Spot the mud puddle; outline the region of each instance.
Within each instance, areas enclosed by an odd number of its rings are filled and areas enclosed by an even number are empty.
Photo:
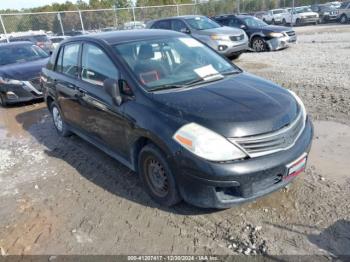
[[[29,127],[38,122],[46,115],[44,114],[45,108],[45,103],[36,103],[28,105],[20,106],[16,106],[4,108],[0,108],[0,138],[7,138],[14,137],[18,138],[28,135],[27,131]],[[25,112],[30,112],[31,110],[34,114],[27,114],[26,118],[21,117],[21,114]]]

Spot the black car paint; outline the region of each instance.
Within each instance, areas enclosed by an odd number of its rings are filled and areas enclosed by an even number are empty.
[[[11,64],[0,66],[0,76],[4,78],[17,80],[24,81],[30,81],[35,80],[35,87],[39,93],[31,92],[26,89],[24,89],[22,85],[6,84],[0,84],[0,92],[5,100],[6,104],[12,104],[20,102],[25,102],[38,99],[42,99],[41,88],[39,83],[39,79],[41,72],[42,68],[45,67],[49,59],[50,58],[44,58],[36,60],[20,63]],[[7,100],[5,93],[9,91],[13,92],[19,97],[16,99]],[[14,42],[10,43],[2,44],[2,46],[15,46],[25,44],[26,46],[29,42]]]
[[[289,150],[259,158],[218,163],[205,160],[192,154],[172,139],[173,134],[183,125],[193,121],[212,129],[223,136],[249,135],[276,130],[288,124],[295,116],[298,107],[294,98],[284,89],[264,80],[246,73],[230,76],[223,80],[182,90],[171,90],[156,92],[148,92],[141,88],[128,67],[112,50],[111,45],[121,42],[180,36],[187,37],[182,34],[163,30],[142,30],[137,33],[128,31],[107,33],[65,40],[61,45],[76,42],[81,43],[90,42],[103,49],[120,71],[120,75],[128,84],[132,90],[132,95],[123,95],[123,102],[119,107],[103,89],[53,71],[58,49],[54,53],[47,67],[43,69],[43,75],[46,79],[44,91],[48,107],[54,101],[58,104],[65,122],[71,130],[133,170],[138,171],[137,161],[140,150],[147,143],[153,143],[164,153],[174,174],[182,196],[186,201],[198,206],[224,208],[253,199],[284,186],[287,182],[282,183],[267,190],[251,194],[247,193],[252,184],[261,177],[267,177],[286,172],[286,164],[293,161],[310,148],[312,133],[311,121],[307,120],[307,126],[295,147]],[[215,189],[229,186],[239,186],[246,189],[245,195],[233,201],[218,200]],[[237,127],[242,127],[240,132]]]
[[[228,19],[233,18],[238,19],[241,24],[236,28],[240,28],[244,30],[247,34],[250,40],[252,40],[254,36],[259,36],[266,40],[270,40],[272,38],[269,34],[274,32],[279,33],[288,31],[292,31],[292,29],[288,27],[282,26],[271,25],[267,25],[263,27],[253,27],[249,26],[244,22],[244,18],[250,16],[242,15],[227,15],[223,16],[219,16],[213,17],[211,18],[222,25],[226,25],[223,23],[224,19]]]

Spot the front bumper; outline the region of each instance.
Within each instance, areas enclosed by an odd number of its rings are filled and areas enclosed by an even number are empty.
[[[277,38],[273,38],[269,40],[266,41],[267,44],[269,48],[269,50],[274,51],[278,50],[283,49],[289,46],[290,43],[294,43],[298,40],[297,39],[296,35],[292,36],[286,36]]]
[[[233,41],[212,41],[210,45],[214,49],[219,53],[227,57],[229,57],[235,54],[237,54],[245,52],[248,50],[249,50],[249,42],[247,36],[245,36],[243,40],[235,42]],[[225,47],[225,49],[224,50],[220,50],[220,47]]]
[[[292,181],[292,179],[284,180],[282,179],[288,171],[287,165],[299,158],[302,155],[309,152],[311,146],[313,134],[312,122],[308,119],[304,130],[295,145],[290,149],[273,154],[255,158],[227,163],[215,163],[203,160],[189,155],[191,153],[182,151],[174,160],[173,167],[180,193],[185,201],[199,207],[220,208],[226,208],[255,199],[282,188]]]
[[[319,19],[319,17],[315,17],[311,18],[300,18],[300,23],[303,24],[309,24],[318,23]]]
[[[4,84],[0,86],[0,91],[3,96],[5,100],[6,104],[13,104],[22,102],[26,102],[43,98],[43,93],[36,88],[32,85],[28,83],[27,84],[31,86],[24,85],[20,85]]]

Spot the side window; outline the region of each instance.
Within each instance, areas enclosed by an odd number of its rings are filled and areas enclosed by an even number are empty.
[[[240,27],[241,23],[242,24],[239,20],[235,18],[231,18],[229,21],[229,24],[228,25],[232,27]]]
[[[78,75],[78,61],[80,44],[69,44],[64,46],[63,56],[62,61],[62,68],[61,72],[64,74],[75,77],[79,76]]]
[[[161,20],[163,21],[159,21],[155,23],[152,27],[154,29],[164,29],[171,30],[171,27],[170,20]]]
[[[63,53],[64,47],[62,47],[59,51],[58,57],[56,63],[54,71],[59,72],[63,73],[61,72],[63,72],[63,68],[62,63]]]
[[[107,55],[99,48],[94,45],[88,44],[84,44],[83,48],[82,59],[82,80],[90,83],[96,85],[103,86],[103,81],[109,78],[114,79],[119,79],[119,73],[115,66]]]
[[[184,22],[180,20],[176,19],[175,19],[173,20],[172,21],[172,27],[174,31],[183,32],[189,31],[188,30],[188,28]]]

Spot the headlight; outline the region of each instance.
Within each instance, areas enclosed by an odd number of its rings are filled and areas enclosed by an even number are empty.
[[[268,34],[270,35],[268,36],[276,38],[285,36],[283,34],[283,33],[272,32]]]
[[[190,123],[183,126],[174,134],[173,139],[179,143],[182,146],[196,155],[205,159],[212,161],[226,161],[240,159],[245,158],[246,154],[236,146],[232,143],[222,136],[204,127],[194,123]]]
[[[229,37],[230,36],[222,35],[218,35],[215,34],[210,36],[212,38],[210,39],[217,40],[226,41],[230,40]]]
[[[327,12],[324,12],[324,15],[329,15],[331,13]]]
[[[0,78],[0,84],[9,84],[18,85],[22,85],[23,83],[23,82],[19,80],[9,79],[1,77]]]
[[[303,115],[304,121],[306,121],[307,114],[306,109],[303,102],[302,101],[296,94],[296,93],[290,90],[288,90],[293,96],[296,100],[299,105],[300,105]]]

